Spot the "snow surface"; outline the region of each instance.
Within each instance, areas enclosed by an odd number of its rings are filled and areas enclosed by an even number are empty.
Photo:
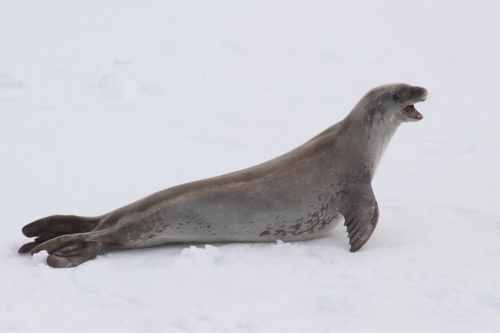
[[[1,158],[0,195],[3,226],[0,247],[0,332],[500,332],[500,175],[499,93],[500,89],[500,3],[491,1],[390,0],[374,1],[140,1],[53,1],[2,1],[0,13],[0,152]],[[186,245],[108,252],[74,269],[52,269],[45,264],[45,254],[19,256],[16,251],[26,240],[19,230],[28,222],[52,214],[100,215],[167,187],[252,166],[290,150],[344,117],[367,90],[388,82],[404,82],[427,87],[430,101],[418,106],[425,120],[401,126],[390,144],[373,183],[381,213],[379,224],[368,244],[358,253],[349,253],[345,228],[339,228],[326,238],[295,243]]]

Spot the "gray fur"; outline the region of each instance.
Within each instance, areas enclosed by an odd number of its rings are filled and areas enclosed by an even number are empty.
[[[367,93],[344,119],[292,151],[262,164],[230,174],[180,185],[159,192],[97,218],[87,218],[72,216],[52,216],[30,223],[23,228],[23,233],[28,237],[38,237],[35,241],[24,245],[19,251],[35,253],[45,250],[49,253],[48,264],[54,267],[73,267],[95,257],[110,247],[127,248],[145,247],[169,243],[196,242],[210,243],[219,242],[264,242],[277,240],[290,241],[304,240],[324,236],[342,220],[346,224],[352,252],[359,250],[369,239],[377,223],[379,214],[378,206],[371,187],[371,182],[384,151],[397,128],[403,122],[421,120],[421,114],[408,112],[412,104],[425,100],[427,92],[424,88],[401,84],[390,84],[375,88]]]

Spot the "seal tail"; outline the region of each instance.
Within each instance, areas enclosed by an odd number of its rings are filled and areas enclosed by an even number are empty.
[[[49,254],[47,261],[48,265],[55,268],[68,267],[74,267],[94,258],[103,252],[109,247],[108,243],[97,241],[91,241],[92,234],[86,233],[79,234],[73,234],[60,236],[47,241],[37,246],[31,250],[31,254],[35,254],[41,251],[47,251]]]
[[[82,217],[70,215],[54,215],[37,220],[24,226],[22,230],[23,234],[27,237],[37,237],[34,241],[23,245],[18,251],[20,253],[27,253],[36,247],[45,242],[60,236],[64,235],[88,232],[94,229],[100,221],[102,217]]]

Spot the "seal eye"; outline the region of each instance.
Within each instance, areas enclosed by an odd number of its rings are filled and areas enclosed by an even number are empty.
[[[399,100],[401,96],[399,93],[396,93],[392,96],[393,100]]]

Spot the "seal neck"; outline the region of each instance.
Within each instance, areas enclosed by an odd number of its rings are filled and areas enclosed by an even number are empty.
[[[395,124],[384,119],[377,119],[377,121],[372,121],[364,119],[346,117],[342,122],[344,127],[346,136],[351,139],[344,142],[345,148],[352,156],[363,168],[367,168],[373,176],[386,150],[389,143],[396,131],[399,124]]]

